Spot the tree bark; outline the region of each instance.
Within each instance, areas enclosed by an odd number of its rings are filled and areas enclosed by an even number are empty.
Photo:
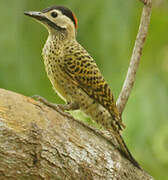
[[[39,102],[38,102],[31,98],[12,92],[0,88],[0,180],[61,180],[111,180],[152,180],[153,178],[144,171],[133,166],[131,162],[122,156],[112,143],[105,137],[91,128],[89,128],[82,123],[72,118],[68,118]]]

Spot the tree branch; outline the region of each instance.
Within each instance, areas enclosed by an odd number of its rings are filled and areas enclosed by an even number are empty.
[[[70,180],[74,179],[75,180],[81,179],[82,180],[116,180],[114,179],[123,180],[154,180],[151,176],[147,174],[144,170],[136,168],[129,160],[125,159],[110,141],[97,132],[94,131],[73,118],[67,118],[58,113],[58,112],[31,98],[5,90],[0,89],[0,179],[7,180],[17,180],[21,179],[38,180],[56,179]]]
[[[122,115],[122,113],[124,109],[130,95],[132,89],[135,82],[136,75],[138,68],[140,60],[142,53],[142,51],[147,34],[150,21],[151,11],[152,4],[152,0],[139,0],[144,3],[144,5],[140,22],[140,24],[134,47],[130,62],[130,63],[126,77],[121,91],[116,104],[120,114]]]

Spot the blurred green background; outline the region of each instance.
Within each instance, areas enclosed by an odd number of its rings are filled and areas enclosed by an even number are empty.
[[[0,87],[30,96],[38,94],[54,102],[63,103],[53,90],[44,70],[43,61],[41,55],[41,50],[44,44],[48,34],[44,27],[27,17],[23,15],[23,11],[34,10],[40,10],[52,5],[65,5],[74,11],[79,21],[78,35],[77,40],[91,53],[112,89],[115,97],[118,97],[120,91],[126,74],[131,54],[138,28],[142,8],[142,4],[137,0],[134,1],[130,0],[125,1],[121,0],[86,0],[82,1],[76,0],[71,1],[63,0],[5,0],[1,0],[0,5]],[[144,47],[139,70],[138,71],[135,85],[123,115],[124,122],[127,127],[124,133],[124,138],[130,150],[145,170],[158,180],[168,180],[168,34],[168,1],[164,0],[155,0],[154,2],[149,32],[147,40]]]

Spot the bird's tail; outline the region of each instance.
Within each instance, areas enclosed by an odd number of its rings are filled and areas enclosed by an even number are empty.
[[[134,158],[128,149],[121,135],[121,134],[118,133],[118,135],[116,137],[119,144],[120,145],[119,150],[122,154],[134,164],[137,168],[141,169],[140,165],[138,163]]]
[[[114,136],[116,137],[118,144],[119,142],[119,148],[118,149],[121,153],[121,154],[131,161],[137,168],[141,169],[140,165],[138,163],[134,158],[128,149],[121,135],[122,134],[116,133],[118,134]]]

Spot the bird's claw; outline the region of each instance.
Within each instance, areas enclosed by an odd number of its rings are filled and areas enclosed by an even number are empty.
[[[32,97],[32,98],[37,100],[44,99],[44,98],[38,95],[34,95],[30,97]]]
[[[44,98],[41,96],[37,95],[33,95],[32,98],[45,104],[48,104],[48,101]]]

